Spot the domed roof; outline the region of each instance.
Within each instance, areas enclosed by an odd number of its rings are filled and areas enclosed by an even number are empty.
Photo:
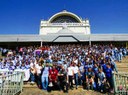
[[[69,12],[65,10],[64,10],[60,12],[59,12],[54,15],[49,19],[49,23],[59,23],[68,22],[66,23],[70,22],[75,23],[73,22],[77,23],[81,23],[82,22],[81,18],[79,18],[76,14]]]

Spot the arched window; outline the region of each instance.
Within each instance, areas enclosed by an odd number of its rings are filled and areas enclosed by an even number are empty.
[[[70,16],[66,15],[62,15],[62,16],[57,17],[50,22],[53,23],[78,23],[78,21],[74,18]]]

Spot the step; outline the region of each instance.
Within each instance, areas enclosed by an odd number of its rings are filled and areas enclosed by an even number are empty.
[[[24,87],[22,88],[38,88],[36,84],[32,85],[30,84],[26,84],[22,86]]]
[[[118,71],[124,72],[128,72],[128,69],[124,69],[124,68],[121,69],[122,68],[118,69]]]
[[[128,68],[128,66],[117,66],[117,68]]]
[[[109,94],[104,94],[97,92],[93,90],[84,90],[81,88],[79,88],[76,90],[77,89],[69,90],[68,93],[63,93],[65,92],[54,90],[56,91],[51,91],[50,93],[46,91],[38,89],[39,88],[31,88],[27,89],[23,89],[23,92],[19,95],[107,95]]]

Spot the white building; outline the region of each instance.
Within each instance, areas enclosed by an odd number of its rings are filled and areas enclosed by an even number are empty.
[[[81,18],[75,14],[67,11],[65,10],[62,11],[53,15],[50,19],[46,20],[41,20],[40,25],[40,27],[39,34],[32,34],[14,35],[0,35],[0,46],[9,47],[16,46],[33,45],[41,45],[41,47],[44,43],[63,42],[77,42],[86,43],[91,45],[91,43],[94,44],[101,43],[99,44],[111,43],[121,45],[127,45],[128,47],[128,34],[91,34],[90,25],[89,21],[90,20],[86,19],[85,20]]]
[[[49,20],[45,21],[46,20],[41,20],[40,26],[40,30],[39,35],[43,35],[41,36],[43,37],[45,41],[56,42],[74,42],[83,41],[85,36],[86,35],[87,35],[91,34],[90,29],[90,24],[88,19],[83,20],[83,19],[79,17],[75,14],[67,11],[65,10],[62,11],[57,13],[52,16]]]
[[[76,15],[76,14],[69,12],[65,10],[62,11],[53,15],[48,21],[42,20],[41,19],[40,30],[39,34],[42,35],[46,35],[50,33],[57,33],[59,34],[60,32],[64,34],[67,34],[68,32],[68,31],[65,33],[66,32],[62,30],[65,28],[71,32],[72,34],[75,33],[81,33],[85,35],[92,33],[90,31],[90,26],[89,21],[88,19],[84,20]]]

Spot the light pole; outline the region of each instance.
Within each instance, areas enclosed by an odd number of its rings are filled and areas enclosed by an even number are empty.
[[[17,38],[17,45],[16,49],[18,53],[18,48],[19,50],[18,45],[19,38]]]
[[[91,35],[89,35],[89,44],[91,47]]]

